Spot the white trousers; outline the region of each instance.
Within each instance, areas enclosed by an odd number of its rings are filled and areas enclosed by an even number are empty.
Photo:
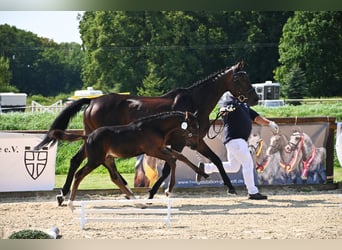
[[[242,139],[234,139],[225,144],[225,146],[227,151],[227,155],[228,161],[223,163],[224,170],[228,173],[237,173],[242,165],[242,172],[244,180],[247,190],[249,194],[255,194],[259,192],[257,187],[255,186],[254,177],[254,163],[246,141]],[[219,172],[215,164],[211,163],[205,163],[205,172],[208,174],[215,172]]]

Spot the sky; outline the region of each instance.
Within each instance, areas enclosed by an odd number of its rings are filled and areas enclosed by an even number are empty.
[[[19,29],[30,31],[36,34],[40,37],[48,38],[53,40],[58,43],[67,42],[76,42],[80,44],[82,43],[80,37],[78,26],[79,24],[79,20],[77,20],[77,13],[83,14],[83,11],[0,11],[0,24],[7,24],[13,26],[15,26]]]

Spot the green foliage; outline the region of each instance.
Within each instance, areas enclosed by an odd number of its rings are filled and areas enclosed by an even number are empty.
[[[248,63],[246,69],[250,74],[252,81],[261,82],[272,78],[272,71],[278,64],[278,42],[283,25],[292,12],[268,12],[212,11],[206,12],[198,11],[97,11],[95,12],[85,12],[80,24],[80,31],[85,49],[85,63],[82,70],[82,78],[86,86],[95,84],[96,88],[103,89],[114,89],[118,92],[128,92],[141,94],[146,87],[146,80],[153,79],[158,86],[157,92],[166,92],[179,87],[186,87],[211,74],[221,69],[234,64],[244,58]],[[163,79],[162,85],[157,81]]]
[[[291,69],[291,70],[286,76],[283,81],[283,85],[282,83],[281,88],[282,93],[286,98],[293,99],[302,99],[308,95],[308,90],[304,72],[301,70],[297,64],[295,64]],[[297,102],[294,102],[296,103],[291,103],[297,105],[301,103]]]
[[[281,107],[274,108],[270,108],[262,106],[254,106],[253,108],[261,114],[267,117],[276,117],[274,118],[281,117],[336,117],[336,121],[342,121],[342,115],[341,104],[339,103],[332,104],[331,102],[326,104],[303,104],[299,106],[286,105]]]
[[[298,106],[292,106],[288,105],[276,108],[269,108],[262,106],[256,106],[253,108],[261,114],[267,117],[300,117],[323,116],[336,117],[336,121],[342,121],[342,112],[340,103],[333,104],[305,104]],[[56,117],[57,113],[30,113],[32,112],[22,113],[15,112],[11,113],[0,113],[0,130],[48,130],[53,121]],[[58,142],[58,148],[56,162],[56,174],[66,174],[69,168],[71,158],[76,154],[82,142],[78,141],[79,142]],[[135,173],[135,165],[136,159],[133,157],[126,159],[117,159],[116,164],[121,174],[122,173]],[[83,116],[80,112],[70,123],[69,129],[83,129],[83,124],[82,120]],[[103,166],[96,169],[93,173],[103,174],[107,174],[107,170]],[[218,105],[210,115],[210,119],[215,119],[216,115],[218,112]],[[337,160],[334,165],[338,165]],[[81,165],[85,163],[84,161]]]
[[[22,230],[14,233],[9,236],[9,239],[52,239],[50,235],[42,231],[38,230],[37,230],[25,229],[27,230]]]
[[[339,53],[342,49],[341,35],[342,33],[342,13],[338,11],[332,12],[322,11],[318,12],[300,11],[296,11],[293,17],[289,18],[284,27],[279,46],[279,60],[281,64],[275,71],[275,79],[282,83],[287,81],[287,75],[292,71],[293,67],[298,67],[304,74],[309,96],[316,97],[325,96],[342,95],[342,85],[340,84],[342,77],[340,66],[342,62],[342,58]]]
[[[18,92],[18,90],[15,86],[11,86],[10,83],[10,82],[12,75],[9,68],[9,59],[3,58],[5,57],[0,56],[0,92]]]
[[[0,130],[48,130],[57,115],[57,113],[46,112],[42,113],[30,112],[21,113],[15,112],[11,112],[9,113],[0,113]],[[82,114],[78,114],[71,122],[68,129],[83,129],[82,120]]]
[[[139,87],[137,88],[138,92],[137,94],[141,96],[161,96],[164,92],[162,87],[164,82],[165,82],[166,78],[160,79],[162,78],[157,77],[157,75],[155,71],[155,67],[151,68],[151,71],[148,76],[144,79],[142,83],[142,87]]]
[[[68,171],[70,166],[70,161],[71,159],[76,153],[79,149],[82,143],[82,141],[78,141],[70,143],[71,142],[64,142],[60,141],[59,143],[58,141],[58,147],[56,161],[56,171],[55,171],[57,175],[66,174],[67,174]],[[120,173],[134,173],[135,171],[135,165],[136,159],[137,158],[133,157],[132,158],[124,159],[116,159],[115,162]],[[99,167],[93,171],[93,173],[98,174],[108,174],[108,173],[107,169],[103,166]],[[85,164],[86,160],[80,165],[82,166]]]
[[[80,77],[84,54],[79,44],[75,43],[64,43],[58,44],[48,39],[39,37],[31,32],[18,29],[16,27],[5,24],[0,26],[0,47],[3,49],[1,55],[9,61],[10,68],[9,69],[12,77],[9,83],[17,88],[20,92],[24,92],[30,95],[35,94],[39,94],[47,96],[54,96],[62,92],[66,93],[81,88],[83,83]]]

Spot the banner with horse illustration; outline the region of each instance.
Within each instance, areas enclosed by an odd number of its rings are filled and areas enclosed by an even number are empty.
[[[32,148],[39,143],[43,139],[44,135],[42,134],[6,133],[0,133],[0,192],[19,191],[32,191],[53,190],[55,183],[55,164],[57,149],[57,143],[49,148],[45,147],[38,151]]]
[[[304,184],[321,184],[326,182],[326,148],[329,126],[329,122],[320,122],[311,124],[306,123],[293,125],[294,124],[279,124],[280,129],[279,134],[273,134],[268,126],[253,125],[253,129],[248,142],[249,146],[255,165],[255,180],[258,185]],[[183,163],[177,160],[176,183],[175,187],[185,187],[222,186],[223,182],[219,173],[212,173],[208,179],[202,179],[199,184],[196,181],[196,173]],[[146,156],[138,158],[136,166],[137,173],[144,173],[144,183],[142,183],[142,178],[135,180],[135,187],[150,186],[154,184],[161,172],[164,162],[145,155]],[[222,161],[227,161],[227,155],[226,150],[222,142],[223,135],[221,123],[212,126],[205,140],[211,149],[219,156]],[[202,162],[209,162],[209,160],[195,151],[185,147],[182,152],[187,158],[195,164]],[[244,181],[241,168],[238,173],[228,174],[233,185],[244,185]],[[208,139],[215,136],[217,136],[213,139]],[[169,183],[167,179],[164,183]]]

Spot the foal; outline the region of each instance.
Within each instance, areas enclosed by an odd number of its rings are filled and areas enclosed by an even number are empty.
[[[135,198],[131,190],[125,186],[124,182],[117,170],[114,159],[117,158],[127,158],[145,154],[165,160],[171,167],[171,176],[168,189],[165,192],[167,196],[171,193],[175,182],[175,177],[176,159],[180,160],[186,163],[197,173],[207,178],[207,175],[193,164],[183,155],[177,151],[167,147],[166,143],[170,136],[177,136],[181,142],[193,149],[197,147],[199,138],[198,135],[199,125],[195,116],[188,112],[173,111],[145,117],[134,121],[126,125],[114,126],[106,126],[98,128],[87,135],[79,135],[70,133],[56,129],[49,132],[49,137],[59,140],[74,141],[83,139],[85,142],[85,149],[88,161],[81,169],[76,172],[71,194],[69,199],[68,206],[72,209],[78,187],[83,178],[96,168],[102,164],[108,169],[111,179],[126,195],[127,199]]]

